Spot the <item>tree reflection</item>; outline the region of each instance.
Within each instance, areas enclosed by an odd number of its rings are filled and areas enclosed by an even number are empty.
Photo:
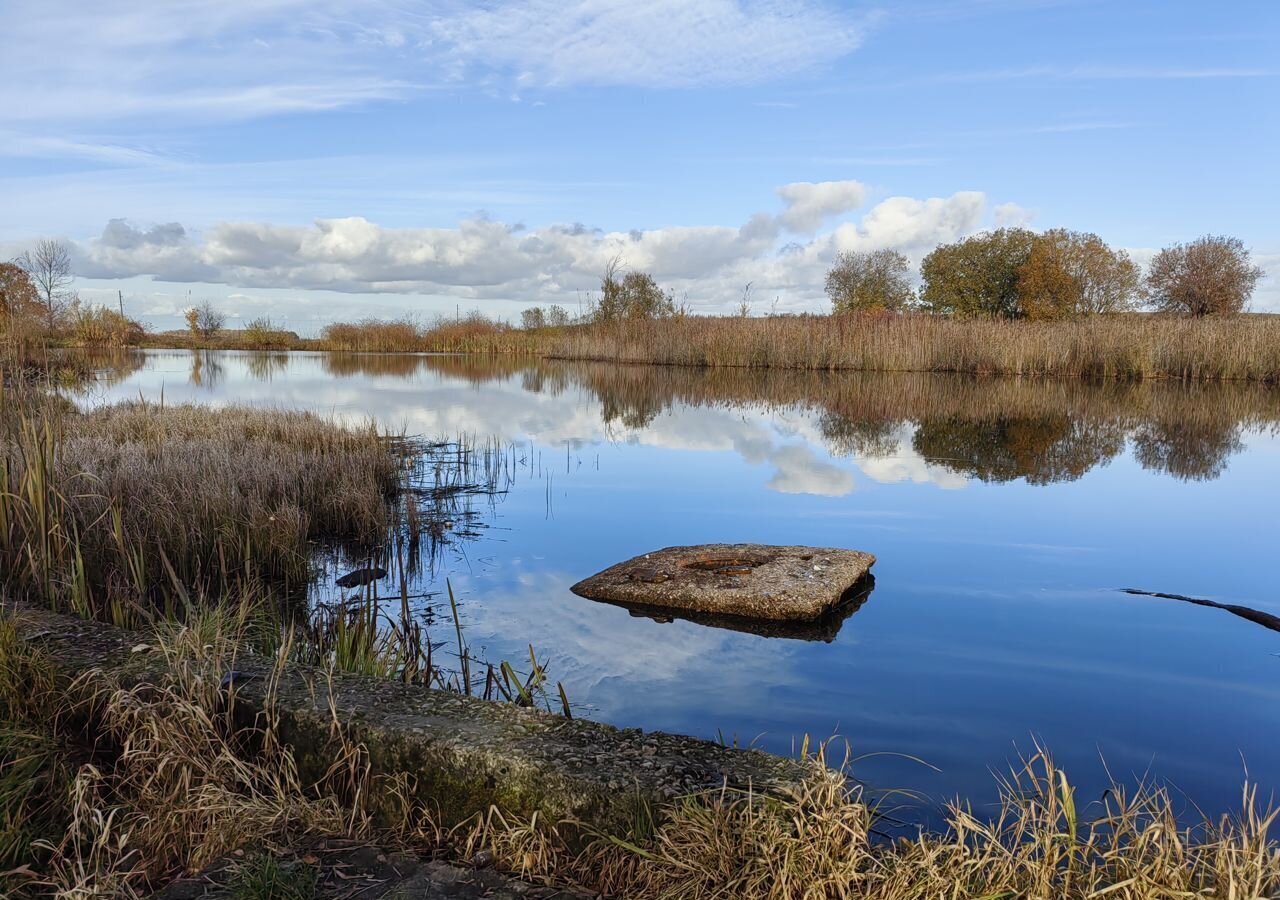
[[[1226,469],[1229,457],[1243,449],[1239,424],[1232,422],[1178,422],[1157,420],[1139,425],[1133,435],[1133,454],[1143,468],[1167,474],[1184,481],[1206,481],[1218,478]]]
[[[969,419],[957,417],[921,422],[914,436],[913,445],[917,453],[934,463],[986,482],[1005,482],[1022,478],[1033,485],[1077,480],[1095,466],[1108,462],[1123,451],[1125,443],[1125,429],[1117,423],[1081,421],[1062,414],[1028,418]]]
[[[216,353],[203,350],[192,350],[189,381],[193,386],[213,389],[225,378],[225,370]]]
[[[275,375],[283,372],[287,369],[289,357],[286,353],[269,351],[252,351],[245,356],[247,372],[255,379],[261,381],[271,381]]]
[[[819,421],[819,428],[828,449],[833,455],[869,458],[884,458],[894,456],[898,451],[900,422],[893,420],[850,419],[828,411],[821,414]]]

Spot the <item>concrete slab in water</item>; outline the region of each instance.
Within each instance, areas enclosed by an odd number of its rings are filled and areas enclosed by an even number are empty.
[[[627,560],[575,584],[570,590],[581,596],[627,606],[684,610],[773,621],[814,621],[840,602],[852,586],[867,574],[876,557],[868,553],[848,549],[750,544],[709,544],[666,548]]]

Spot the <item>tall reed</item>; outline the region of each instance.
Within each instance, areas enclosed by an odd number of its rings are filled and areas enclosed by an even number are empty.
[[[913,372],[960,372],[977,374],[1135,379],[1250,380],[1272,382],[1280,380],[1280,317],[1260,316],[1192,320],[1167,316],[1131,314],[1046,323],[999,320],[955,320],[917,314],[900,315],[820,316],[748,318],[706,317],[628,322],[569,330],[544,347],[545,355],[562,358],[671,365]]]

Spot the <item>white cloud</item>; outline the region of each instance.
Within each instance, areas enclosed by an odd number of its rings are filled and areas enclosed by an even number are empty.
[[[632,85],[679,87],[699,85],[753,83],[821,65],[853,51],[861,39],[859,23],[836,4],[804,0],[654,0],[642,4],[626,0],[500,0],[494,3],[440,15],[430,28],[464,70],[477,65],[511,72],[521,85],[558,87],[579,84]]]
[[[312,227],[255,222],[226,222],[195,235],[176,222],[144,228],[113,218],[99,237],[77,248],[77,273],[94,279],[150,276],[163,281],[216,283],[238,288],[324,289],[350,293],[423,294],[463,299],[570,303],[595,286],[608,261],[619,256],[626,266],[647,271],[702,309],[723,309],[738,299],[742,285],[751,280],[763,297],[782,296],[787,304],[807,304],[819,299],[823,273],[837,250],[894,247],[918,256],[938,243],[974,232],[982,223],[985,205],[983,194],[963,191],[947,198],[890,197],[869,209],[857,223],[848,221],[801,244],[781,244],[785,233],[797,230],[816,231],[829,216],[841,216],[865,199],[865,188],[857,182],[793,183],[778,190],[785,203],[780,214],[756,213],[740,226],[676,226],[624,232],[555,225],[527,229],[480,217],[468,218],[452,228],[386,228],[359,217],[317,220]]]
[[[1036,215],[1035,211],[1021,206],[1018,204],[1009,202],[995,206],[992,211],[994,224],[998,227],[1025,227],[1031,224]]]
[[[785,185],[776,191],[788,207],[780,218],[782,225],[792,232],[808,234],[816,232],[829,217],[842,214],[862,206],[866,197],[866,187],[857,181],[839,181],[835,182],[810,183],[804,182]]]
[[[423,89],[455,87],[463,83],[505,95],[512,88],[553,88],[578,84],[660,87],[756,83],[819,66],[855,50],[862,34],[858,20],[838,4],[824,0],[659,0],[649,3],[603,0],[468,3],[458,0],[373,5],[350,0],[182,0],[144,4],[123,0],[13,0],[6,4],[0,47],[7,74],[0,86],[0,122],[75,122],[162,116],[184,120],[240,119],[406,98]]]

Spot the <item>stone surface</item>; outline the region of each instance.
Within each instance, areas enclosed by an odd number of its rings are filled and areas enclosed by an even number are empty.
[[[252,725],[273,690],[281,740],[293,747],[301,777],[312,782],[323,777],[334,756],[332,729],[335,717],[350,739],[365,745],[372,775],[411,774],[417,799],[437,809],[444,824],[456,823],[492,805],[525,817],[535,812],[553,821],[573,818],[606,833],[625,834],[641,809],[657,810],[666,800],[727,784],[767,793],[788,790],[806,777],[803,763],[754,750],[739,750],[688,737],[612,726],[377,678],[291,665],[274,681],[268,659],[245,654],[235,661],[234,713],[246,725]],[[20,639],[44,648],[61,678],[75,678],[91,672],[104,687],[152,682],[165,674],[165,661],[144,635],[49,612],[43,609],[9,604],[0,613],[11,617]],[[372,798],[388,822],[394,820],[398,806],[391,796]]]
[[[573,585],[571,590],[580,596],[626,606],[688,611],[758,620],[815,622],[846,598],[875,562],[873,554],[847,549],[749,544],[708,544],[670,547],[627,560]]]

